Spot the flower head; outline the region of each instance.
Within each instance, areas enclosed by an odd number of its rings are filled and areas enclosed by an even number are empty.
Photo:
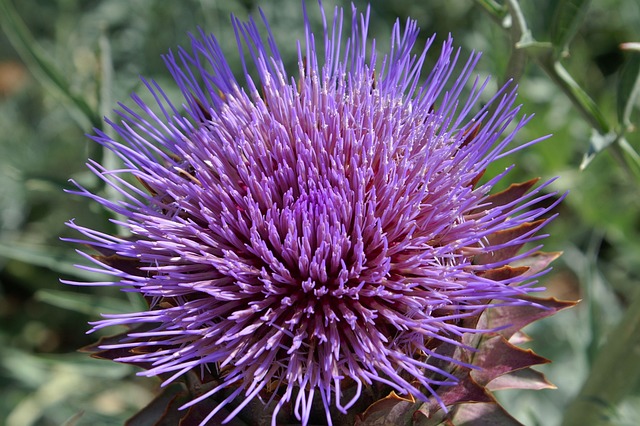
[[[505,87],[483,108],[476,105],[487,82],[468,82],[480,55],[471,54],[458,75],[453,74],[459,55],[450,38],[443,43],[434,66],[425,70],[426,55],[435,38],[415,51],[418,29],[414,20],[393,27],[390,52],[379,59],[368,35],[368,15],[353,10],[350,35],[343,35],[343,11],[336,8],[332,21],[315,35],[305,14],[306,39],[299,46],[297,75],[288,74],[271,33],[263,39],[255,22],[234,22],[245,72],[242,81],[235,78],[215,37],[204,34],[192,38],[191,49],[168,54],[164,59],[186,101],[181,107],[170,102],[156,82],[144,82],[157,101],[155,110],[134,94],[135,109],[121,105],[118,121],[108,121],[118,138],[100,131],[92,138],[118,155],[125,167],[112,171],[90,160],[89,168],[123,197],[118,201],[101,197],[78,185],[77,193],[91,198],[122,217],[117,222],[129,236],[108,235],[70,221],[70,226],[88,238],[75,240],[99,250],[101,256],[88,257],[115,280],[92,285],[119,285],[148,299],[149,310],[105,317],[94,328],[126,324],[132,330],[102,349],[118,351],[117,361],[144,365],[148,376],[161,375],[167,384],[192,372],[214,378],[212,386],[184,407],[224,394],[203,424],[231,405],[223,419],[231,419],[253,400],[261,399],[273,408],[273,423],[284,405],[304,424],[308,423],[314,400],[320,399],[329,424],[335,411],[344,413],[362,397],[362,387],[379,384],[420,401],[436,400],[443,407],[447,405],[437,390],[460,383],[455,368],[476,369],[462,354],[474,351],[462,336],[496,332],[495,328],[478,328],[476,319],[488,308],[535,305],[527,295],[544,268],[514,267],[514,261],[524,266],[537,248],[519,254],[522,245],[540,239],[535,233],[547,223],[553,203],[538,203],[553,196],[534,180],[491,195],[492,188],[508,171],[479,183],[488,164],[530,143],[513,147],[514,137],[529,118],[518,119],[515,90]]]

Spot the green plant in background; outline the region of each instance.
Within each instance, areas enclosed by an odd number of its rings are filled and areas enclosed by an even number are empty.
[[[625,44],[624,56],[618,45],[638,40],[639,7],[632,1],[542,1],[538,2],[448,1],[415,5],[411,2],[373,2],[371,32],[387,34],[394,16],[414,16],[425,34],[453,32],[458,43],[486,51],[478,71],[518,79],[521,102],[539,115],[521,133],[522,140],[533,139],[552,131],[556,136],[512,160],[524,166],[516,178],[534,173],[547,177],[562,174],[558,189],[571,189],[572,195],[564,205],[563,220],[553,224],[551,246],[565,250],[564,263],[550,286],[552,291],[580,292],[584,299],[581,308],[530,328],[538,352],[555,360],[547,371],[559,390],[502,396],[510,412],[527,424],[585,424],[620,424],[637,417],[638,361],[627,349],[636,346],[638,317],[637,289],[639,245],[638,240],[637,136],[632,126],[637,121],[638,53],[634,44]],[[224,52],[231,51],[236,41],[224,23],[230,11],[244,17],[258,6],[250,2],[104,2],[90,7],[74,2],[32,5],[23,1],[17,14],[8,1],[1,1],[0,19],[6,36],[47,91],[29,83],[3,99],[0,117],[4,131],[0,143],[3,181],[1,242],[2,266],[2,377],[2,411],[10,424],[58,424],[68,418],[88,424],[119,424],[153,395],[147,384],[128,379],[132,370],[96,361],[92,363],[70,352],[94,339],[81,339],[84,323],[106,312],[128,312],[145,307],[141,300],[102,289],[78,293],[58,287],[56,276],[61,273],[72,279],[97,279],[93,275],[71,268],[79,260],[56,242],[71,209],[82,223],[104,224],[108,214],[60,194],[69,175],[93,191],[106,192],[98,180],[81,170],[87,156],[108,164],[116,160],[85,142],[82,134],[90,125],[99,126],[113,99],[121,99],[136,86],[137,73],[155,77],[163,84],[158,57],[167,47],[184,44],[186,32],[199,25],[220,34]],[[290,26],[297,21],[298,1],[262,3],[280,47],[305,36]],[[288,67],[295,67],[294,50],[282,52]],[[9,59],[12,54],[4,43],[2,53]],[[119,84],[110,85],[112,71]],[[230,65],[239,72],[239,62]],[[39,9],[41,15],[26,12]]]

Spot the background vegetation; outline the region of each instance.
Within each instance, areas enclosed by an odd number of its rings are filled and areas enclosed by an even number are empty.
[[[113,161],[84,135],[133,91],[143,92],[138,75],[157,80],[175,100],[179,98],[159,55],[188,43],[187,33],[201,27],[217,35],[236,70],[240,66],[229,16],[258,16],[258,5],[265,11],[284,55],[294,64],[295,40],[304,36],[299,0],[260,1],[60,0],[0,0],[0,225],[0,423],[14,426],[74,424],[81,425],[118,425],[149,401],[159,383],[151,379],[138,379],[131,367],[94,359],[75,351],[100,337],[85,334],[88,324],[102,313],[128,312],[141,302],[111,288],[70,288],[59,283],[59,278],[86,279],[88,274],[71,266],[82,259],[60,237],[70,235],[63,222],[75,217],[79,223],[109,231],[105,213],[89,201],[63,193],[71,177],[96,188],[98,183],[83,165],[87,158]],[[496,169],[517,162],[512,180],[559,176],[554,189],[571,192],[549,230],[546,249],[565,252],[545,281],[549,293],[563,299],[583,299],[580,305],[529,328],[535,350],[555,362],[542,368],[558,390],[505,392],[501,396],[512,413],[527,425],[589,424],[636,425],[640,414],[640,176],[637,98],[640,47],[620,44],[640,41],[640,4],[635,0],[554,1],[435,0],[421,1],[372,1],[370,30],[384,49],[393,21],[410,16],[418,21],[424,38],[435,32],[441,42],[450,32],[463,51],[484,50],[478,73],[495,75],[493,88],[510,77],[519,80],[523,111],[537,115],[519,136],[520,143],[551,133],[555,136],[496,165]],[[327,11],[336,4],[351,8],[348,1],[324,1]],[[312,19],[319,20],[315,1],[308,1]]]

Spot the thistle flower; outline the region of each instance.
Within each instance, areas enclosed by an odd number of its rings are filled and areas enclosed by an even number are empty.
[[[155,110],[133,94],[134,109],[121,104],[117,121],[107,121],[118,137],[97,130],[93,139],[114,152],[125,163],[122,169],[109,170],[93,160],[87,166],[122,198],[110,200],[79,185],[75,193],[91,198],[124,219],[113,221],[127,231],[127,236],[108,235],[72,222],[68,224],[87,238],[72,239],[96,249],[101,255],[84,255],[115,280],[85,285],[119,285],[146,298],[150,307],[146,311],[104,316],[93,329],[125,324],[130,330],[95,346],[98,356],[145,367],[142,375],[163,377],[165,387],[187,378],[183,415],[202,424],[231,421],[265,403],[270,423],[299,421],[306,426],[321,410],[328,424],[358,421],[363,424],[400,403],[411,416],[449,413],[452,405],[471,401],[494,403],[486,391],[493,379],[545,360],[512,345],[520,327],[565,306],[558,302],[531,297],[537,279],[556,255],[520,249],[542,237],[536,233],[554,217],[548,213],[561,200],[534,179],[492,195],[491,190],[511,170],[483,180],[483,173],[489,164],[537,141],[514,145],[515,136],[530,118],[520,118],[514,88],[504,87],[483,107],[476,106],[487,83],[470,79],[480,55],[471,53],[458,75],[453,74],[460,55],[449,38],[442,45],[436,64],[428,70],[423,65],[436,37],[414,52],[419,30],[415,20],[393,26],[390,52],[378,60],[375,43],[367,37],[369,13],[360,14],[353,8],[350,35],[343,37],[343,11],[337,8],[317,38],[304,11],[305,41],[298,44],[298,74],[288,74],[271,33],[263,39],[256,22],[233,21],[245,73],[241,81],[235,78],[215,37],[202,33],[192,39],[191,49],[167,54],[164,59],[184,98],[183,106],[174,105],[155,82],[144,81],[157,103]],[[490,360],[497,351],[513,355],[499,372]]]

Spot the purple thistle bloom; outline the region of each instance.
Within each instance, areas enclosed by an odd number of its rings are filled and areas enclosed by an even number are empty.
[[[224,420],[231,419],[256,397],[274,405],[273,424],[280,409],[288,404],[304,426],[309,422],[312,402],[319,394],[330,425],[333,411],[346,412],[361,396],[361,389],[377,382],[420,400],[439,399],[438,388],[458,383],[451,366],[475,368],[458,357],[436,351],[442,342],[470,352],[461,335],[494,331],[469,327],[466,321],[489,307],[527,305],[537,276],[547,271],[503,275],[494,273],[532,255],[539,247],[518,254],[522,245],[542,238],[535,233],[552,218],[547,214],[557,202],[538,207],[540,202],[555,195],[544,192],[550,181],[532,189],[534,181],[494,196],[488,194],[508,171],[478,184],[488,164],[536,141],[512,147],[515,136],[529,118],[518,119],[515,90],[504,87],[484,108],[475,107],[487,83],[476,80],[465,89],[480,55],[471,53],[459,75],[451,77],[459,56],[450,38],[444,42],[435,65],[428,72],[422,67],[434,37],[416,54],[414,49],[419,31],[415,21],[394,25],[389,53],[378,60],[374,42],[367,38],[368,17],[353,10],[350,36],[343,36],[343,11],[338,8],[317,41],[305,13],[306,40],[298,47],[298,76],[288,75],[271,33],[264,40],[255,22],[234,21],[241,58],[248,51],[242,82],[235,78],[214,36],[192,37],[192,50],[168,54],[164,60],[186,99],[182,107],[171,103],[156,82],[144,82],[157,101],[158,113],[134,94],[135,110],[120,104],[119,121],[107,123],[117,132],[118,141],[98,130],[93,139],[113,151],[125,164],[121,170],[108,170],[92,160],[87,166],[123,197],[116,201],[96,195],[79,185],[76,193],[93,199],[122,218],[114,221],[130,234],[116,237],[70,222],[86,239],[72,239],[95,248],[102,256],[86,256],[116,281],[73,284],[119,286],[144,296],[151,306],[148,311],[106,316],[93,327],[147,325],[142,331],[133,328],[125,339],[102,349],[125,349],[116,361],[147,365],[146,376],[162,375],[166,385],[190,372],[215,372],[221,383],[184,406],[188,407],[222,392],[226,396],[202,423],[239,396],[242,401]]]

